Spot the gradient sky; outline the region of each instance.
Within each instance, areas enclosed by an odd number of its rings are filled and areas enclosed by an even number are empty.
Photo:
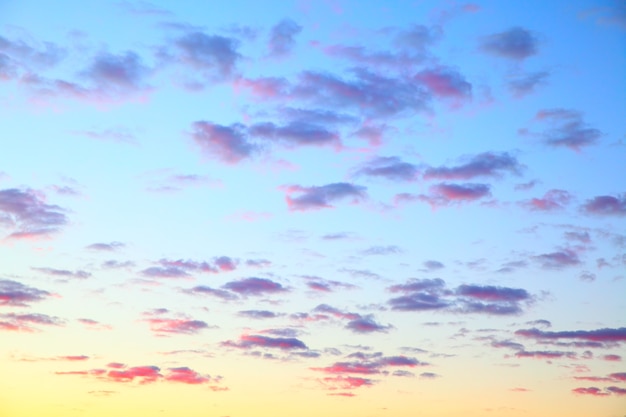
[[[0,122],[3,146],[0,159],[0,416],[370,417],[459,416],[623,417],[626,409],[626,7],[624,1],[369,1],[355,0],[239,1],[54,1],[0,1]]]

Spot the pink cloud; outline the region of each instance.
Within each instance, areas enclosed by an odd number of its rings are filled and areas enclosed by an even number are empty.
[[[534,198],[521,202],[521,205],[526,208],[533,211],[542,211],[546,212],[564,209],[570,202],[573,196],[568,191],[557,189],[553,189],[546,192],[542,198]]]
[[[307,350],[308,348],[303,342],[296,338],[288,337],[274,337],[259,335],[241,335],[239,342],[227,341],[222,343],[223,346],[244,349],[249,349],[258,347],[265,348],[274,348],[283,350],[300,349]]]
[[[45,300],[47,298],[53,295],[47,291],[28,286],[17,281],[0,279],[0,306],[27,307],[31,303]]]

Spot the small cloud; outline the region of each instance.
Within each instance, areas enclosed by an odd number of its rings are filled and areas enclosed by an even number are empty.
[[[283,188],[287,195],[286,198],[288,206],[291,211],[307,211],[334,207],[330,203],[340,200],[347,199],[351,199],[352,203],[357,203],[367,198],[366,187],[356,185],[349,183],[332,183],[322,186],[304,187],[299,185],[285,186]],[[292,197],[294,193],[299,195]]]
[[[87,246],[86,248],[91,250],[98,251],[105,251],[109,252],[117,250],[121,248],[125,247],[125,244],[120,242],[114,241],[113,242],[107,243],[94,243]]]
[[[295,36],[299,34],[302,30],[302,26],[299,25],[291,19],[283,19],[271,29],[269,43],[268,42],[269,55],[272,57],[284,57],[288,55],[295,45]]]
[[[589,200],[581,206],[581,211],[586,214],[601,216],[615,216],[619,217],[626,216],[626,194],[615,196],[608,196],[610,195],[597,196]]]
[[[521,61],[533,55],[537,54],[538,50],[538,40],[536,35],[521,27],[514,27],[506,31],[490,35],[483,38],[480,46],[483,51],[494,56]]]
[[[287,292],[289,290],[278,283],[268,279],[253,277],[243,279],[229,282],[223,285],[222,288],[244,296],[253,295],[260,295]]]

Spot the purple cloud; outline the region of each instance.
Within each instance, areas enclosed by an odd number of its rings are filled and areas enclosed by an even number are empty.
[[[398,157],[377,157],[364,164],[356,171],[356,175],[363,175],[371,177],[382,178],[394,181],[412,181],[416,180],[419,173],[417,166],[403,161]]]
[[[559,332],[549,331],[543,331],[536,328],[516,330],[515,334],[523,337],[544,340],[573,339],[596,342],[626,342],[626,328],[622,327],[623,328],[606,328],[591,330],[557,331]]]
[[[435,179],[446,180],[466,180],[473,179],[477,177],[485,177],[500,178],[506,172],[513,174],[520,174],[522,167],[516,158],[505,152],[503,153],[485,152],[471,157],[463,164],[451,167],[432,167],[428,168],[424,171],[423,178],[427,180]]]
[[[284,350],[299,349],[308,350],[308,347],[303,342],[296,338],[284,337],[280,337],[276,338],[262,335],[242,335],[238,342],[228,341],[222,343],[223,346],[245,349],[258,348],[256,347],[267,348],[274,348]]]
[[[471,202],[491,195],[490,186],[486,184],[478,184],[474,183],[460,184],[443,183],[429,187],[430,195],[419,195],[416,198],[429,204],[433,207],[444,207],[454,203],[459,204],[463,202]]]
[[[542,134],[543,142],[547,145],[553,147],[565,147],[578,152],[584,147],[596,144],[599,139],[603,134],[600,130],[590,127],[583,121],[581,113],[577,111],[557,108],[538,111],[536,118],[538,120],[547,122],[552,126]]]
[[[236,39],[215,35],[210,35],[200,32],[191,32],[177,39],[174,43],[180,53],[177,58],[182,63],[189,66],[193,69],[198,70],[207,78],[218,80],[231,77],[235,74],[236,66],[241,56],[237,51],[239,43]]]
[[[106,243],[94,243],[87,246],[86,248],[91,250],[98,251],[108,251],[108,252],[117,250],[118,249],[122,248],[126,245],[124,243],[113,241],[114,242]]]
[[[47,291],[28,286],[16,281],[0,279],[0,306],[24,307],[28,307],[30,303],[35,302],[42,301],[51,296],[52,294]]]
[[[284,19],[271,29],[269,43],[268,42],[269,55],[273,57],[283,57],[288,55],[295,45],[295,36],[299,34],[303,28],[291,19]]]
[[[204,285],[200,285],[184,291],[185,293],[195,295],[209,295],[214,296],[223,300],[233,300],[238,299],[236,295],[228,291],[219,289],[215,289]]]
[[[24,190],[14,189],[5,189],[0,191],[0,225],[13,230],[8,238],[33,238],[45,236],[51,233],[57,232],[61,226],[67,224],[68,220],[61,207],[54,205],[45,204],[45,197],[42,193],[29,189]]]
[[[330,203],[341,199],[351,198],[352,202],[356,203],[367,198],[366,187],[356,185],[349,183],[334,183],[321,186],[305,187],[297,185],[283,187],[287,194],[286,198],[288,206],[291,211],[303,211],[314,210],[333,207]],[[290,196],[295,193],[300,193],[295,197]]]
[[[266,319],[279,317],[280,315],[274,312],[265,310],[248,310],[244,311],[239,311],[238,314],[239,316],[255,319]]]
[[[191,275],[185,271],[186,270],[172,266],[167,267],[150,267],[145,269],[141,271],[141,274],[147,277],[152,278],[166,278],[170,279],[182,278],[186,278]]]
[[[32,332],[37,331],[37,328],[32,327],[37,325],[54,326],[61,326],[65,324],[64,320],[57,317],[36,313],[25,314],[5,313],[0,315],[0,330]]]
[[[328,130],[322,126],[302,121],[295,121],[283,126],[278,126],[271,122],[260,123],[249,126],[249,135],[275,141],[279,141],[291,146],[332,146],[337,149],[341,148],[341,142],[338,134]]]
[[[347,323],[346,328],[356,333],[360,333],[362,334],[376,332],[381,332],[385,333],[394,327],[390,325],[382,325],[378,323],[374,320],[372,316],[366,316],[356,319],[352,320]]]
[[[490,35],[483,38],[481,44],[481,49],[487,53],[504,58],[518,60],[523,60],[537,53],[538,45],[538,39],[532,32],[520,27],[514,27],[506,31]]]
[[[49,275],[54,276],[68,278],[75,278],[84,279],[89,278],[92,274],[88,272],[81,270],[72,271],[68,270],[61,269],[47,268],[38,268],[34,267],[30,269]]]
[[[240,124],[234,124],[230,126],[219,125],[204,121],[198,121],[193,123],[193,128],[192,137],[195,142],[208,157],[220,160],[226,163],[234,164],[251,157],[261,149],[256,145],[248,142],[244,126]]]
[[[579,258],[576,252],[570,249],[565,249],[555,252],[542,254],[533,257],[541,263],[543,268],[550,269],[560,269],[573,266],[579,265],[582,263]]]
[[[509,91],[517,98],[521,98],[527,95],[534,93],[538,86],[545,85],[551,73],[544,71],[531,73],[523,74],[508,82]]]
[[[582,213],[601,216],[626,216],[626,193],[614,197],[606,195],[594,197],[581,206]]]
[[[290,291],[278,283],[268,279],[253,277],[243,279],[229,282],[221,287],[227,290],[232,291],[238,294],[246,296],[251,295],[260,295],[284,292]]]
[[[109,93],[110,89],[122,93],[138,91],[144,89],[143,80],[148,72],[148,68],[141,63],[141,58],[134,52],[128,51],[124,54],[116,55],[107,53],[103,53],[96,56],[90,66],[82,72],[83,76],[94,84],[100,89]]]

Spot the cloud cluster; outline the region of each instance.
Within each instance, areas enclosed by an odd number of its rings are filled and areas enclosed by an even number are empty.
[[[7,238],[33,238],[45,236],[59,231],[61,227],[67,224],[68,220],[62,208],[56,205],[51,205],[46,203],[44,194],[31,189],[20,190],[22,189],[8,189],[0,190],[0,226],[7,228],[11,231]]]
[[[524,289],[495,286],[469,285],[461,285],[454,289],[447,288],[445,282],[438,278],[433,279],[412,279],[403,284],[398,284],[388,287],[388,292],[404,294],[403,295],[389,299],[388,303],[393,310],[404,311],[431,311],[435,310],[459,313],[497,315],[515,315],[523,313],[523,306],[532,302],[534,298]]]

